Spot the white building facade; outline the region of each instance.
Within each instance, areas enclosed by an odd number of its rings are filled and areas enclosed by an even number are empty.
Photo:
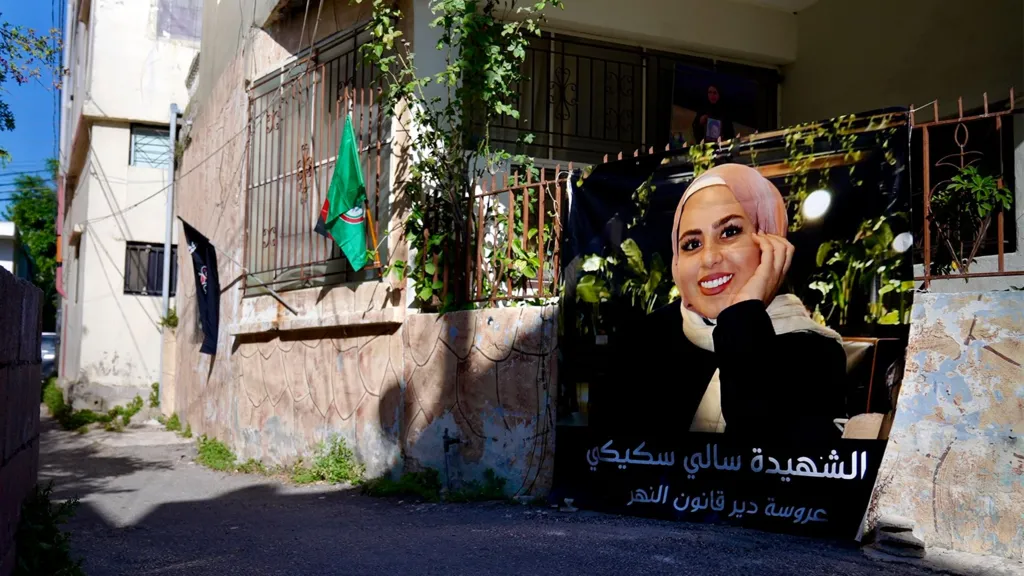
[[[185,82],[189,68],[198,53],[203,0],[68,0],[64,60],[68,72],[62,92],[60,215],[61,221],[59,290],[62,296],[62,356],[59,360],[60,379],[76,406],[103,410],[142,394],[158,379],[160,370],[163,267],[169,173],[175,149],[169,135],[170,107],[173,102],[183,107],[188,97]],[[177,266],[172,265],[171,289],[173,294]]]
[[[0,221],[0,266],[16,277],[31,280],[31,263],[20,242],[16,225],[12,222]]]

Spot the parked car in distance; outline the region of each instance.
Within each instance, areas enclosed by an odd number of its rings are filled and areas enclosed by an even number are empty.
[[[57,376],[56,357],[57,335],[51,332],[43,332],[41,340],[41,356],[42,362],[41,369],[42,377],[44,381],[52,377]]]

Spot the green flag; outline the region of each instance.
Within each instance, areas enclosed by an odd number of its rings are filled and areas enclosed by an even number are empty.
[[[366,190],[350,113],[346,119],[337,158],[327,196],[328,207],[326,222],[327,229],[350,263],[353,270],[361,270],[367,264],[367,250],[365,224],[365,212]]]

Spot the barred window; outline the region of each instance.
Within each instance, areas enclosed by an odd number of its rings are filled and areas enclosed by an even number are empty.
[[[605,154],[629,153],[639,148],[653,147],[659,149],[674,142],[681,127],[688,127],[693,119],[693,101],[706,92],[709,84],[721,84],[723,102],[736,124],[745,133],[777,128],[777,70],[743,65],[552,33],[530,40],[521,69],[524,78],[518,87],[518,119],[507,117],[491,132],[492,140],[508,149],[556,162],[598,163]],[[524,150],[515,150],[517,140],[526,134],[533,134],[533,144]],[[690,110],[678,105],[690,101]]]
[[[379,237],[388,219],[389,153],[389,119],[383,117],[374,80],[377,74],[358,51],[369,39],[368,30],[358,28],[338,34],[317,46],[314,63],[285,68],[254,83],[250,91],[250,138],[246,200],[245,265],[260,282],[245,279],[245,295],[264,294],[264,284],[278,291],[374,278],[379,272],[372,261],[366,271],[352,271],[336,243],[315,231],[317,221],[326,198],[346,119],[350,112],[367,194],[367,249],[373,249],[373,237]],[[380,261],[386,261],[385,246],[381,246]]]
[[[158,296],[162,295],[164,245],[138,242],[127,242],[126,251],[124,281],[124,293],[133,295]],[[172,244],[170,292],[170,296],[174,296],[177,277],[177,246]]]
[[[156,168],[167,168],[172,158],[169,130],[165,128],[135,125],[131,129],[131,146],[129,158],[129,164],[133,166],[140,166]]]
[[[164,37],[197,41],[201,40],[202,20],[202,12],[203,0],[159,0],[157,23],[159,36]]]

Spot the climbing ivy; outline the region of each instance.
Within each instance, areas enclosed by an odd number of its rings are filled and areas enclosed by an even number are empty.
[[[523,3],[516,0],[431,0],[428,6],[434,18],[430,26],[440,32],[436,46],[420,46],[421,51],[435,49],[443,55],[444,67],[433,75],[418,70],[415,57],[399,26],[403,14],[391,0],[371,0],[373,9],[369,28],[372,40],[362,47],[363,53],[379,71],[383,110],[404,122],[410,133],[409,176],[404,189],[411,202],[410,214],[403,227],[412,255],[412,261],[394,261],[388,272],[410,280],[417,300],[425,307],[439,306],[442,311],[457,308],[469,299],[464,292],[466,251],[475,248],[470,241],[471,187],[475,179],[516,165],[532,171],[532,161],[523,154],[513,154],[492,144],[491,131],[503,118],[519,119],[517,85],[524,79],[522,68],[530,38],[539,36],[542,13],[549,7],[562,7],[562,0],[535,0]],[[522,248],[513,261],[502,264],[526,277],[534,269],[532,257]],[[529,134],[520,139],[518,151],[533,141]]]

